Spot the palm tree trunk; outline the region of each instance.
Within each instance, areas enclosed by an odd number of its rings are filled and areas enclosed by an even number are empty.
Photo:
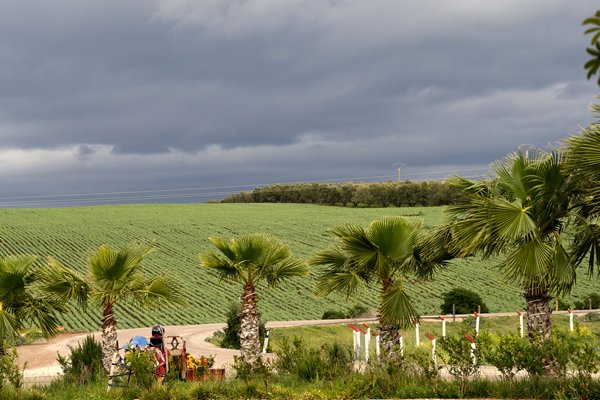
[[[379,329],[381,344],[383,351],[387,358],[393,359],[398,357],[399,341],[399,330],[397,326],[384,323],[381,317],[382,315],[382,311],[379,307],[378,312]],[[383,281],[382,293],[385,293],[391,285],[393,280],[388,279]]]
[[[104,305],[102,322],[101,327],[101,336],[103,356],[103,364],[104,368],[107,373],[110,371],[113,355],[117,349],[117,342],[116,319],[113,313],[113,304],[109,303]]]
[[[260,353],[259,326],[259,315],[257,307],[257,297],[255,293],[255,286],[251,283],[246,283],[244,286],[244,293],[241,298],[240,325],[240,348],[242,358],[247,361],[253,361]]]
[[[541,289],[532,289],[527,291],[524,296],[527,301],[526,309],[527,315],[527,323],[528,337],[530,341],[537,340],[545,340],[550,338],[551,334],[551,311],[550,302],[551,298],[546,287]],[[557,361],[551,356],[542,360],[545,370],[545,375],[550,376],[555,375],[558,371]]]
[[[527,302],[526,308],[527,316],[527,326],[528,336],[530,340],[534,340],[536,338],[543,340],[548,339],[551,334],[551,322],[550,318],[551,312],[550,301],[552,298],[549,294],[547,288],[534,288],[526,291],[524,295]]]

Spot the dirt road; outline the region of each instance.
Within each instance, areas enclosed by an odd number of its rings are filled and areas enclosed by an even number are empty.
[[[100,332],[91,333],[64,333],[51,340],[42,340],[32,344],[17,347],[19,366],[26,365],[25,375],[26,381],[44,382],[60,373],[61,369],[57,361],[57,353],[65,356],[70,354],[70,347],[74,347],[88,335],[92,334],[100,341]],[[224,323],[179,326],[165,326],[165,336],[181,336],[185,338],[188,353],[197,356],[202,355],[215,355],[215,367],[227,367],[233,363],[234,355],[238,355],[240,351],[220,348],[206,341],[214,332],[224,328]],[[268,323],[266,327],[286,327],[337,324],[344,323],[349,320],[310,320],[306,321],[281,321]],[[134,336],[150,337],[151,327],[118,330],[118,336],[119,344],[125,344]]]

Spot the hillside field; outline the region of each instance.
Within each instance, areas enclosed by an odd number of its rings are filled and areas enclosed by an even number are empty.
[[[54,256],[65,264],[83,271],[88,257],[93,250],[103,244],[120,246],[137,239],[155,241],[159,251],[146,258],[145,269],[153,273],[163,272],[178,280],[188,296],[190,305],[184,308],[169,307],[148,311],[125,305],[116,309],[120,328],[147,326],[157,323],[168,325],[224,322],[226,309],[233,302],[237,302],[242,290],[241,286],[220,281],[213,273],[199,268],[199,253],[213,248],[206,238],[213,235],[228,238],[244,233],[267,232],[284,239],[297,257],[306,258],[331,244],[334,238],[328,229],[346,223],[367,225],[371,220],[385,216],[402,215],[422,218],[427,229],[443,222],[442,208],[350,208],[288,204],[165,204],[161,205],[118,205],[89,207],[38,209],[0,209],[0,254],[35,254],[41,266],[48,256]],[[523,308],[524,303],[519,291],[506,283],[493,267],[494,263],[471,260],[453,262],[430,282],[410,282],[408,286],[417,309],[423,314],[438,313],[441,302],[440,293],[455,287],[471,288],[481,294],[491,311],[510,311]],[[371,290],[349,299],[339,296],[316,298],[313,294],[315,270],[310,277],[296,279],[274,290],[259,287],[259,306],[264,320],[318,319],[326,309],[346,310],[357,303],[373,308],[377,301],[377,293]],[[93,330],[99,326],[100,308],[92,306],[85,311],[76,309],[63,317],[65,327],[70,330]],[[572,300],[591,292],[600,292],[600,279],[588,279],[581,269]]]

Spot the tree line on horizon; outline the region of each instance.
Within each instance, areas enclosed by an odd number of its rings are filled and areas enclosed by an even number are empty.
[[[256,188],[251,191],[234,194],[223,199],[221,203],[294,203],[358,207],[384,207],[393,206],[397,207],[436,206],[457,204],[465,198],[461,190],[444,181],[420,181],[416,182],[408,181],[390,181],[367,183],[344,182],[338,183],[313,183],[277,184]]]

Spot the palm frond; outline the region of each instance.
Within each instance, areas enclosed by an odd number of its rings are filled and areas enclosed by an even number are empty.
[[[358,291],[362,287],[364,286],[364,279],[355,272],[350,271],[326,270],[317,277],[317,281],[315,293],[318,296],[323,297],[335,292],[344,294],[349,297]]]
[[[152,308],[169,303],[183,305],[187,304],[186,298],[183,294],[181,285],[165,276],[159,275],[151,278],[139,278],[132,282],[130,288],[133,299],[140,304],[146,307]]]
[[[305,276],[309,273],[308,265],[304,262],[300,260],[296,260],[288,257],[284,259],[276,264],[271,264],[270,266],[266,266],[263,270],[262,277],[266,278],[267,284],[271,287],[276,287],[280,283],[288,278],[295,277]]]
[[[75,271],[66,267],[53,257],[49,257],[46,268],[41,268],[38,272],[38,280],[36,280],[36,287],[44,293],[54,297],[60,302],[66,303],[72,299],[76,301],[79,307],[86,308],[91,291],[89,284],[84,278]]]
[[[17,329],[21,326],[15,316],[5,309],[0,308],[0,340],[3,341],[9,338],[15,338],[18,334]]]
[[[242,278],[243,271],[241,271],[237,268],[235,263],[230,259],[211,252],[201,254],[200,259],[200,267],[211,269],[215,271],[221,280],[240,281]]]
[[[511,202],[501,198],[490,201],[489,205],[488,214],[490,219],[489,223],[501,238],[505,240],[517,240],[535,234],[536,225],[529,214],[530,207],[524,207],[518,198]]]
[[[57,316],[56,311],[65,311],[65,303],[60,304],[53,300],[45,297],[30,297],[25,300],[15,312],[17,319],[35,324],[35,326],[39,328],[42,334],[46,338],[54,337],[58,332],[60,321]]]
[[[564,295],[569,293],[576,282],[576,270],[567,252],[561,244],[557,243],[554,249],[554,258],[550,270],[550,274],[551,290],[559,296]]]
[[[223,254],[231,261],[234,262],[236,261],[236,255],[235,253],[227,241],[221,238],[215,237],[209,237],[208,240]]]
[[[520,284],[525,288],[531,288],[549,280],[550,268],[553,261],[554,252],[552,247],[545,243],[538,240],[532,240],[519,245],[507,258],[501,265],[504,273],[509,280]]]
[[[337,246],[332,248],[318,252],[308,259],[308,265],[313,266],[329,266],[334,271],[339,271],[345,268],[348,260],[348,255]]]
[[[408,295],[402,286],[401,282],[397,281],[381,294],[380,313],[381,322],[390,325],[397,325],[402,329],[409,327],[414,321],[419,319],[419,315],[414,308]]]

